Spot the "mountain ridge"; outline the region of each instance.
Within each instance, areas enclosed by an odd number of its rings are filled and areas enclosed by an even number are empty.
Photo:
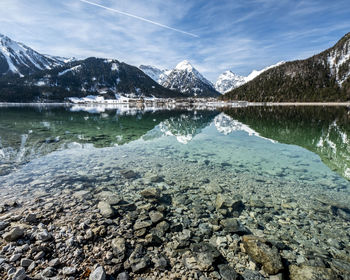
[[[222,94],[224,94],[252,80],[264,72],[272,68],[276,67],[286,62],[282,61],[281,61],[276,64],[268,66],[260,70],[255,70],[255,69],[247,76],[240,76],[229,70],[226,71],[219,76],[215,84],[215,86],[216,90]]]
[[[116,60],[97,58],[91,57],[86,59],[74,61],[52,69],[40,71],[28,76],[6,79],[6,77],[0,80],[0,86],[2,90],[0,94],[0,101],[6,99],[13,97],[20,98],[20,91],[24,89],[32,93],[29,95],[37,100],[48,98],[58,101],[70,97],[82,97],[90,95],[98,95],[108,99],[116,99],[116,94],[131,97],[178,97],[180,94],[162,87],[155,82],[140,70],[138,68]]]
[[[183,97],[215,97],[219,96],[219,94],[214,87],[214,85],[201,74],[188,60],[184,60],[177,64],[175,68],[171,70],[162,70],[156,67],[152,66],[147,66],[141,65],[140,68],[142,70],[154,80],[166,88],[177,91],[181,92],[183,95]]]
[[[4,35],[0,33],[0,76],[7,74],[16,74],[20,76],[32,74],[38,71],[47,69],[51,69],[58,66],[62,66],[65,62],[58,57],[50,56],[41,54],[37,52],[31,48],[22,43],[17,42]]]

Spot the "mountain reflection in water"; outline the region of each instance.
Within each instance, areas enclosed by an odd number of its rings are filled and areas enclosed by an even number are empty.
[[[58,150],[68,149],[77,143],[81,145],[91,144],[96,148],[112,147],[116,145],[124,145],[139,139],[147,141],[161,137],[175,137],[177,141],[183,144],[187,144],[204,129],[212,124],[220,134],[229,135],[236,131],[243,131],[249,135],[275,142],[297,145],[319,155],[323,162],[334,171],[350,180],[350,163],[349,126],[350,116],[347,107],[251,107],[210,110],[178,109],[172,110],[158,110],[154,109],[147,111],[135,108],[131,110],[118,109],[102,110],[98,108],[89,108],[85,111],[80,108],[58,107],[53,108],[37,107],[11,107],[0,109],[0,176],[9,173],[13,168],[31,160]]]

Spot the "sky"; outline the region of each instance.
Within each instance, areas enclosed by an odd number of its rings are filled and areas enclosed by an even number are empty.
[[[350,0],[214,0],[48,0],[0,0],[0,33],[8,36],[14,40],[21,42],[41,53],[68,57],[85,58],[91,56],[116,59],[135,66],[142,64],[156,66],[162,69],[172,69],[182,60],[189,60],[205,77],[214,82],[221,73],[228,70],[240,75],[247,75],[254,69],[259,70],[280,61],[284,61],[307,58],[332,46],[344,35],[350,31]]]

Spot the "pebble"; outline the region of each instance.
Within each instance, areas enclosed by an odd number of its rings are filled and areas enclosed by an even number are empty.
[[[45,256],[45,252],[41,251],[37,253],[34,257],[35,262],[37,260],[43,259],[42,258]]]
[[[23,280],[27,277],[25,271],[25,269],[23,268],[18,268],[12,277],[12,280]]]
[[[33,260],[25,258],[24,257],[21,261],[21,264],[20,265],[25,268],[29,267],[33,262]]]
[[[14,254],[14,256],[13,254],[9,260],[11,262],[15,262],[20,258],[22,254]]]

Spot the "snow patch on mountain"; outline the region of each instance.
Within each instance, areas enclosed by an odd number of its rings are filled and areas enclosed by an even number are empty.
[[[119,65],[118,67],[117,63],[112,63],[111,68],[112,71],[119,71]]]
[[[343,73],[341,73],[340,69],[347,64],[348,66],[350,63],[350,41],[347,41],[341,49],[335,49],[331,51],[328,57],[328,62],[332,75],[334,75],[338,84],[341,86],[344,81],[350,76],[350,70],[346,71]]]
[[[245,78],[245,82],[248,82],[252,80],[264,72],[270,69],[281,65],[285,63],[286,62],[282,61],[276,64],[269,66],[261,70],[254,70]]]
[[[77,71],[78,73],[81,68],[81,65],[76,65],[78,66],[75,66],[71,68],[70,68],[58,73],[58,76],[62,76],[70,72],[76,73]]]

